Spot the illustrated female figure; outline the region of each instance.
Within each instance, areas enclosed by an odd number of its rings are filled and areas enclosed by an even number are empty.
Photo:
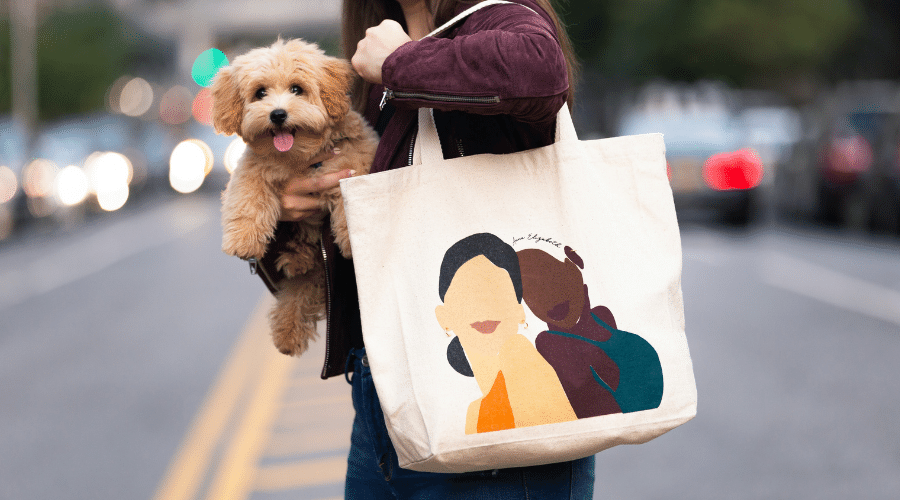
[[[439,291],[442,303],[435,308],[436,318],[445,331],[456,336],[483,396],[469,404],[464,432],[470,434],[574,420],[577,418],[554,369],[527,338],[518,333],[519,325],[526,323],[522,303],[522,284],[518,259],[513,248],[491,233],[479,233],[460,240],[446,251],[440,270]]]
[[[617,329],[612,312],[604,306],[591,307],[588,289],[582,278],[583,260],[570,248],[565,246],[566,258],[563,262],[540,249],[525,249],[518,252],[525,301],[529,308],[538,318],[547,323],[548,329],[537,336],[535,343],[538,351],[554,368],[578,417],[583,418],[620,412],[627,413],[659,407],[663,391],[662,369],[657,352],[647,341],[637,335]]]

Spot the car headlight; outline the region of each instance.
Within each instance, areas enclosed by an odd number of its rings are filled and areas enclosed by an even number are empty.
[[[89,193],[89,182],[87,174],[79,167],[73,165],[69,165],[61,170],[56,177],[56,193],[57,197],[62,204],[66,206],[71,206],[78,205],[86,199]]]
[[[189,193],[199,189],[213,165],[213,154],[211,149],[205,142],[195,139],[188,139],[178,144],[174,149],[170,157],[170,164],[169,177],[171,186],[177,191],[183,193]]]
[[[15,174],[9,167],[0,165],[0,205],[9,201],[15,196],[18,189],[18,182]]]
[[[113,211],[122,207],[128,199],[129,193],[129,184],[133,175],[133,167],[127,157],[119,153],[111,152],[103,152],[91,155],[86,162],[85,168],[91,191],[96,194],[98,203],[103,210]]]
[[[55,177],[59,169],[52,161],[44,159],[35,159],[27,165],[23,170],[22,176],[23,190],[30,198],[43,198],[53,194]]]

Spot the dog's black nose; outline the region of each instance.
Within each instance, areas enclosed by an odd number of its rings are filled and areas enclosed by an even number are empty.
[[[270,120],[276,125],[282,125],[286,121],[287,117],[287,112],[283,109],[275,109],[270,114]]]

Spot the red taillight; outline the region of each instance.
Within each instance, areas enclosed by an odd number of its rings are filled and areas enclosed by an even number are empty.
[[[743,149],[735,152],[722,153],[714,155],[708,158],[704,166],[703,173],[707,185],[716,190],[741,190],[754,188],[761,182],[763,175],[763,165],[757,153],[750,149]]]
[[[836,172],[843,173],[858,173],[868,170],[872,163],[873,159],[873,154],[871,146],[867,140],[861,136],[857,135],[850,137],[839,138],[832,141],[827,153],[826,159],[828,168]]]

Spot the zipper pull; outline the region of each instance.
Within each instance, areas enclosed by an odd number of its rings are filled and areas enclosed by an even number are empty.
[[[392,90],[388,88],[385,88],[382,98],[379,105],[379,110],[383,110],[384,106],[386,105],[387,101],[393,98],[394,94]]]

